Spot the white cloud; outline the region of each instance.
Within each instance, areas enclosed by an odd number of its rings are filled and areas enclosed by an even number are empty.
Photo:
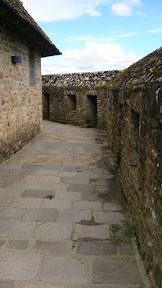
[[[162,33],[162,27],[158,27],[156,28],[148,31],[148,33],[154,34],[161,33]]]
[[[117,3],[112,5],[112,11],[115,15],[119,16],[123,16],[127,17],[131,15],[133,12],[133,6],[138,6],[142,4],[141,0],[125,0],[121,2],[119,2]]]
[[[130,16],[132,13],[132,8],[129,6],[130,5],[124,2],[120,2],[118,3],[117,3],[113,5],[112,6],[112,10],[115,15],[120,16]]]
[[[130,52],[126,54],[122,50],[119,44],[115,43],[105,43],[87,42],[83,48],[84,49],[69,49],[64,51],[63,56],[53,57],[48,58],[50,59],[42,59],[42,74],[66,73],[78,72],[93,71],[99,71],[117,69],[122,69],[126,68],[138,60],[138,57],[134,54]]]
[[[116,34],[109,37],[95,37],[91,35],[72,35],[68,36],[68,38],[64,40],[67,42],[101,42],[99,43],[103,42],[105,43],[106,42],[111,42],[115,40],[123,38],[130,37],[136,34],[132,32],[128,32],[130,33],[118,34]]]
[[[94,17],[95,16],[100,16],[101,13],[98,9],[99,5],[106,4],[110,2],[112,0],[58,0],[27,0],[23,0],[23,2],[24,6],[36,21],[50,21],[76,18],[82,16],[83,14],[87,14]]]

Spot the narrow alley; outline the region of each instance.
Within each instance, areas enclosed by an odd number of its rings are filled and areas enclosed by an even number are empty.
[[[149,282],[147,278],[138,252],[130,216],[113,164],[112,155],[107,143],[105,132],[94,128],[87,129],[75,126],[43,121],[43,129],[42,133],[6,162],[0,165],[0,288],[109,288],[150,288]]]

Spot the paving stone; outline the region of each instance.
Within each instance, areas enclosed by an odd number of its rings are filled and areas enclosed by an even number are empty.
[[[67,192],[61,191],[57,192],[56,191],[55,198],[56,199],[60,199],[75,200],[81,200],[81,196],[82,194],[78,192],[76,193],[77,192],[73,192],[67,191],[69,192],[65,191]]]
[[[104,242],[98,241],[89,241],[83,242],[85,241],[79,241],[77,249],[77,253],[79,254],[92,255],[116,255],[117,251],[116,245],[111,243]]]
[[[9,221],[1,221],[0,224],[0,233],[1,237],[6,238],[26,238],[30,237],[32,233],[35,228],[35,223],[33,222],[25,222],[15,221],[11,221],[7,220]]]
[[[1,282],[0,280],[0,288],[13,288],[14,284],[15,283],[7,282]]]
[[[30,198],[17,198],[15,199],[14,199],[11,205],[13,207],[27,207],[25,208],[39,207],[41,205],[42,201],[42,199]]]
[[[59,242],[43,241],[38,241],[40,240],[36,241],[36,243],[34,247],[35,249],[43,251],[47,251],[51,253],[57,254],[72,253],[72,243],[68,242]]]
[[[101,200],[99,196],[99,194],[93,193],[83,193],[82,196],[82,200],[89,201],[95,201],[98,200],[96,201],[100,200],[101,202]]]
[[[101,211],[102,209],[102,203],[99,201],[75,201],[73,204],[73,209],[89,210],[91,211],[96,210]]]
[[[27,216],[26,219],[30,221],[35,221],[48,222],[52,222],[56,221],[58,213],[56,209],[50,209],[34,208],[36,209],[32,209],[29,211]]]
[[[41,169],[37,170],[35,174],[39,176],[46,176],[55,177],[59,176],[59,171],[55,171],[47,170],[46,170]]]
[[[58,209],[70,209],[72,207],[72,203],[71,200],[55,199],[55,198],[51,200],[48,199],[44,200],[43,201],[42,207],[44,208],[51,209],[53,208]]]
[[[7,175],[2,175],[1,178],[2,181],[12,182],[13,181],[18,181],[22,179],[24,177],[22,175],[14,174],[13,175],[11,174]]]
[[[46,281],[57,283],[64,284],[62,283],[71,284],[86,284],[88,280],[88,269],[82,262],[77,259],[75,259],[68,257],[52,257],[50,258],[45,260],[43,264],[41,273],[40,274],[40,280],[44,282],[48,282]]]
[[[6,252],[0,256],[0,279],[5,280],[30,280],[34,279],[38,272],[43,256],[44,255],[31,253],[25,254],[27,253],[10,252]]]
[[[71,238],[72,228],[72,224],[68,223],[47,223],[40,225],[37,229],[35,234],[37,239],[51,239],[64,240],[69,239]]]
[[[28,163],[24,163],[26,164],[22,165],[21,169],[31,170],[35,169],[39,169],[43,166],[39,164]]]
[[[4,207],[6,208],[1,208],[0,211],[0,220],[8,219],[21,220],[22,216],[26,213],[26,209],[24,208],[20,208]]]
[[[112,202],[108,202],[110,203],[103,203],[103,210],[110,212],[111,210],[112,212],[115,211],[113,212],[117,211],[121,211],[122,209],[120,205],[119,207],[119,205]]]
[[[89,184],[89,179],[86,177],[63,177],[62,179],[61,177],[61,182],[71,184],[84,184],[82,185],[86,184]]]
[[[95,192],[95,187],[91,185],[91,186],[89,185],[73,184],[68,187],[68,191],[81,192],[86,192],[84,193],[88,192],[92,192],[90,193]]]
[[[7,244],[7,248],[12,249],[23,250],[27,249],[28,245],[28,241],[26,240],[10,240]]]
[[[54,197],[55,192],[54,194],[53,190],[49,191],[51,190],[30,190],[26,189],[21,196],[21,197],[25,197],[32,198],[30,197],[37,198],[45,198],[50,195],[53,195]]]
[[[56,171],[61,171],[63,166],[61,165],[63,164],[52,163],[48,163],[50,164],[46,164],[43,168],[43,170]]]
[[[121,285],[138,284],[142,285],[142,280],[139,273],[136,262],[135,258],[131,257],[126,257],[118,258],[120,257],[111,258],[112,257],[105,259],[106,258],[100,259],[96,259],[93,263],[93,275],[92,282],[95,284],[112,284]]]
[[[134,255],[135,253],[132,243],[126,243],[124,244],[125,243],[119,245],[119,254],[122,255]]]
[[[123,214],[119,212],[95,212],[97,211],[93,212],[95,222],[98,223],[106,223],[110,225],[115,224],[120,224],[122,220],[123,222],[125,219],[125,218]]]
[[[88,167],[86,166],[80,166],[72,165],[68,165],[64,167],[63,170],[63,171],[67,171],[70,172],[68,171],[77,172],[88,172]]]
[[[110,226],[108,225],[90,226],[85,226],[80,224],[76,224],[74,230],[73,236],[73,240],[77,240],[87,238],[94,239],[98,239],[103,240],[110,239]]]
[[[0,202],[0,207],[6,207],[10,206],[10,205],[14,198],[12,197],[8,197],[10,198],[1,199]]]
[[[79,222],[84,220],[89,221],[90,221],[92,217],[92,213],[90,211],[74,210],[63,210],[65,211],[60,211],[59,217],[59,221],[62,222],[66,222],[79,223]]]
[[[6,242],[7,241],[1,240],[0,241],[0,247],[3,246]]]

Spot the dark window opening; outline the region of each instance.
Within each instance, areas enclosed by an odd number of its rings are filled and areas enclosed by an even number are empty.
[[[76,110],[76,95],[68,95],[67,100],[69,109],[72,110]]]
[[[50,97],[49,93],[43,93],[43,100],[42,98],[43,106],[43,119],[49,119],[50,117]]]
[[[131,110],[131,131],[130,138],[131,152],[131,156],[130,158],[132,166],[137,166],[138,162],[138,156],[139,140],[139,126],[140,114],[139,114],[133,110]]]
[[[29,52],[29,82],[30,86],[36,86],[36,65],[35,58],[35,54],[31,49]]]
[[[86,123],[88,127],[97,127],[97,96],[91,95],[87,95],[87,99],[86,112]]]

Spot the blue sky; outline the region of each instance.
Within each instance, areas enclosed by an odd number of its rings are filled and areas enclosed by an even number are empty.
[[[39,25],[62,53],[62,56],[55,56],[42,59],[42,74],[65,73],[93,71],[99,71],[117,69],[122,69],[126,68],[144,56],[161,47],[162,39],[162,0],[69,0],[23,0],[24,6]]]

